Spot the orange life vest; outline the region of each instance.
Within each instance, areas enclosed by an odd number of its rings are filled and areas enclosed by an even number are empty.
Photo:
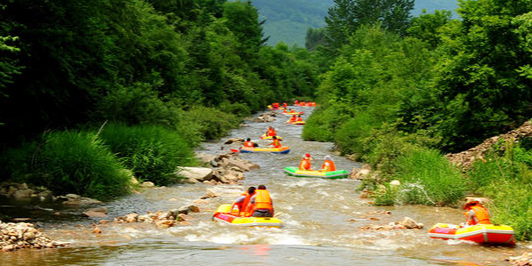
[[[310,170],[311,166],[310,159],[308,159],[304,158],[300,163],[299,168],[301,170]]]
[[[276,136],[277,135],[275,130],[273,129],[268,129],[268,136]]]
[[[254,146],[254,144],[250,141],[246,141],[244,144],[245,147],[249,147],[253,148]]]
[[[301,121],[302,121],[302,118],[300,117],[299,116],[296,120],[296,122]]]
[[[277,148],[282,147],[281,143],[280,143],[279,139],[274,139],[272,145],[273,143],[273,147]]]
[[[491,223],[488,210],[484,207],[482,206],[477,205],[470,207],[470,209],[468,210],[473,210],[475,213],[476,221],[473,219],[468,220],[468,224],[470,225],[481,224],[491,224]],[[466,212],[465,214],[467,218],[468,216],[468,212]]]
[[[290,121],[294,122],[295,120],[296,122],[297,117],[298,116],[294,115],[290,118]]]
[[[322,166],[322,170],[327,171],[336,171],[336,168],[334,162],[330,160],[325,160],[325,161]]]
[[[254,209],[267,209],[271,211],[273,214],[273,207],[270,195],[268,191],[266,190],[256,190],[255,203]]]

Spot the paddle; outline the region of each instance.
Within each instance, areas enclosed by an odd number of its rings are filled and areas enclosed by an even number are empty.
[[[240,151],[237,149],[231,149],[232,152],[237,153]]]

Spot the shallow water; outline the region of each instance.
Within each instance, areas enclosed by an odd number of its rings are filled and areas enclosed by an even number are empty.
[[[510,256],[521,255],[525,245],[519,245],[515,248],[501,247],[485,247],[472,244],[429,239],[427,228],[438,222],[459,223],[464,219],[459,209],[419,206],[373,207],[368,200],[362,199],[356,189],[361,182],[349,179],[335,180],[291,178],[283,173],[283,167],[297,166],[303,154],[309,152],[314,158],[314,167],[320,167],[325,155],[331,155],[338,169],[350,170],[361,165],[334,154],[331,143],[307,142],[300,138],[302,126],[284,125],[287,118],[280,114],[274,123],[250,123],[245,127],[232,131],[229,137],[255,138],[262,146],[270,142],[258,139],[271,124],[283,138],[283,145],[292,147],[290,153],[285,155],[263,154],[243,154],[239,156],[260,165],[260,169],[246,173],[246,178],[241,185],[225,185],[215,186],[203,184],[180,185],[153,189],[106,204],[111,218],[134,212],[143,214],[148,211],[167,210],[195,202],[200,207],[201,213],[191,215],[191,226],[179,226],[168,229],[158,229],[151,225],[137,224],[119,224],[101,225],[102,235],[92,235],[90,224],[99,220],[69,216],[65,218],[53,214],[58,206],[51,206],[45,211],[39,209],[35,217],[50,238],[71,243],[70,247],[52,250],[25,250],[0,254],[0,265],[183,265],[337,265],[510,265],[503,260]],[[230,202],[249,186],[266,185],[273,198],[277,217],[283,221],[284,228],[236,228],[211,221],[212,212],[221,204]],[[372,224],[382,225],[401,220],[406,216],[426,225],[424,230],[364,231],[360,227]],[[199,152],[216,154],[221,152],[222,142],[204,143]],[[197,202],[207,189],[215,191],[220,197]],[[313,109],[300,107],[294,109],[308,111]],[[391,211],[391,215],[382,214],[383,210]]]

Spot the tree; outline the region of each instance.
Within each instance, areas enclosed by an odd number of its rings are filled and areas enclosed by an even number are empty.
[[[414,6],[414,0],[334,0],[334,5],[328,9],[328,15],[324,18],[327,24],[328,38],[329,45],[334,49],[338,49],[347,42],[347,38],[357,30],[360,26],[368,24],[375,24],[380,23],[383,29],[402,35],[403,35],[410,24],[410,13]]]
[[[316,49],[317,46],[322,45],[326,45],[326,28],[317,28],[319,29],[308,28],[306,35],[306,39],[305,46],[307,49],[312,51]]]

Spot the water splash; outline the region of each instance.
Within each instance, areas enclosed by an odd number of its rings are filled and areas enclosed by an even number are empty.
[[[428,201],[434,205],[436,205],[436,204],[429,196],[424,186],[422,185],[420,180],[416,181],[418,182],[412,183],[406,183],[401,186],[403,188],[398,192],[398,196],[397,199],[399,203],[403,204],[408,193],[416,191],[416,190],[421,192],[425,197]]]

